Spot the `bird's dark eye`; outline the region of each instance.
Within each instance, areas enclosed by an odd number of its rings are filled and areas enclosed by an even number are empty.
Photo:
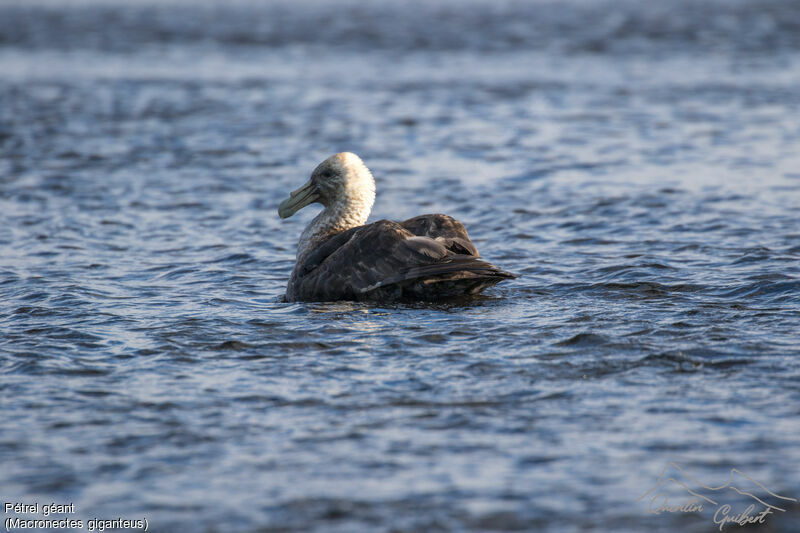
[[[330,170],[325,170],[322,174],[323,177],[327,179],[332,177],[333,176],[333,172]]]

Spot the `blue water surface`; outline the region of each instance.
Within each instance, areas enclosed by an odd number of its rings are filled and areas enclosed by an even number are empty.
[[[800,498],[800,10],[794,0],[677,0],[659,3],[628,0],[375,2],[333,1],[8,1],[0,3],[0,491],[3,502],[74,503],[78,519],[145,518],[154,532],[718,531],[710,504],[701,513],[648,513],[647,492],[670,460],[707,485],[724,485],[734,467],[780,496]],[[522,276],[473,300],[438,304],[282,303],[297,240],[315,207],[282,222],[275,208],[327,155],[346,150],[358,153],[376,176],[378,196],[371,220],[444,212],[463,221],[484,258]],[[798,532],[800,506],[784,499],[763,527],[727,525],[725,530]],[[742,496],[729,491],[718,500],[738,506]]]

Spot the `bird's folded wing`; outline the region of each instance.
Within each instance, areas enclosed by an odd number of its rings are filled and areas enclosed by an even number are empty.
[[[457,254],[479,256],[477,249],[471,241],[463,224],[452,217],[442,214],[429,214],[415,217],[399,223],[402,227],[415,235],[432,238],[443,244],[449,250]]]
[[[419,277],[435,270],[429,268],[439,264],[444,265],[451,261],[454,255],[446,246],[434,239],[415,235],[395,222],[383,220],[356,228],[348,235],[339,234],[320,245],[309,257],[304,264],[298,281],[300,294],[313,294],[319,297],[338,299],[356,296],[371,288]],[[429,270],[418,270],[427,266]]]

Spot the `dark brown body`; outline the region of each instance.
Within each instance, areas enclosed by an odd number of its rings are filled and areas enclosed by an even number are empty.
[[[418,216],[403,222],[383,220],[357,227],[332,236],[317,245],[312,252],[296,264],[286,294],[287,301],[322,301],[345,300],[371,301],[426,300],[434,301],[478,293],[488,287],[515,276],[481,259],[462,224],[448,215],[435,214]]]

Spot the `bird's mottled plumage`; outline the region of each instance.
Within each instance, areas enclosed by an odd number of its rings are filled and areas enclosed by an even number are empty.
[[[357,155],[345,152],[329,157],[315,169],[308,183],[294,192],[279,208],[280,217],[286,218],[304,206],[314,202],[322,203],[326,208],[305,228],[298,244],[297,261],[287,288],[286,297],[288,301],[371,300],[390,301],[406,299],[434,300],[478,293],[485,288],[515,276],[481,259],[462,224],[453,218],[442,214],[423,215],[401,222],[382,220],[365,225],[374,200],[375,190],[373,176]]]

